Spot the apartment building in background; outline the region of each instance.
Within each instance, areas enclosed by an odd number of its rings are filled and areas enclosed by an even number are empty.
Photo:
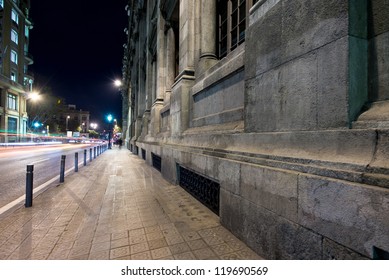
[[[27,112],[27,105],[28,93],[32,91],[32,87],[34,79],[32,74],[29,71],[29,65],[33,64],[33,59],[29,52],[30,31],[33,26],[29,16],[30,0],[0,0],[0,142],[13,142],[21,140],[26,134],[28,117]]]

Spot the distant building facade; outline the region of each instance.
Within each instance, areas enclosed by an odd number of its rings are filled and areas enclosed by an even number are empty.
[[[87,133],[89,131],[90,127],[90,115],[89,111],[83,111],[82,109],[78,109],[77,110],[76,105],[74,105],[68,104],[70,105],[65,105],[61,111],[59,116],[60,120],[61,127],[61,131],[65,132],[66,131],[79,131],[83,133]]]
[[[140,1],[130,0],[126,8],[129,15],[128,42],[125,46],[123,64],[123,131],[128,148],[159,170],[166,179],[183,187],[220,216],[221,223],[260,255],[270,259],[355,259],[388,258],[389,246],[389,59],[389,6],[385,0],[328,1],[314,0],[162,0]]]
[[[26,107],[27,93],[32,91],[33,77],[27,68],[34,62],[29,52],[30,29],[32,29],[32,24],[29,16],[30,0],[0,0],[0,134],[0,142],[9,141],[18,141],[19,138],[25,136],[27,129],[27,123],[28,119]]]

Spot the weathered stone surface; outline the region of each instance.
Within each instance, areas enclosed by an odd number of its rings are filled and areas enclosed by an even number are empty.
[[[282,11],[278,14],[282,19],[282,48],[285,48],[282,52],[284,57],[281,61],[287,61],[318,48],[343,37],[348,34],[348,14],[347,1],[339,1],[335,0],[323,1],[301,0],[293,1],[282,1]]]
[[[317,63],[318,69],[318,77],[317,88],[318,92],[317,96],[318,100],[317,105],[318,111],[317,109],[318,128],[323,129],[343,127],[347,127],[348,123],[348,115],[345,109],[348,105],[348,62],[347,58],[349,58],[343,54],[347,53],[348,43],[348,39],[344,37],[318,49],[318,59]],[[335,48],[337,51],[333,52]]]
[[[376,169],[378,173],[383,173],[389,175],[389,160],[388,162],[389,154],[389,131],[385,130],[379,130],[377,133],[377,138],[376,151],[373,160],[369,165],[369,168]]]
[[[176,173],[176,162],[174,156],[173,149],[172,149],[168,147],[163,147],[161,158],[162,158],[161,172],[165,179],[166,178],[169,182],[176,183],[177,183]]]
[[[275,7],[268,11],[264,17],[263,17],[247,29],[245,60],[245,67],[246,79],[250,79],[271,69],[281,64],[283,60],[282,57],[282,34],[281,30],[282,24],[282,18],[279,13],[281,9],[281,3],[277,3]],[[268,39],[264,40],[258,40],[256,34],[263,34]]]
[[[190,101],[190,97],[189,89],[194,81],[190,80],[183,79],[173,88],[171,96],[171,106],[170,110],[171,118],[171,123],[172,125],[171,130],[173,135],[180,135],[184,130],[188,128],[189,124],[189,119]]]
[[[389,13],[389,8],[388,1],[386,0],[375,0],[373,1],[369,1],[370,6],[368,7],[369,19],[370,28],[371,30],[372,36],[376,36],[378,35],[389,31],[389,17],[387,16]]]
[[[294,1],[280,1],[275,5],[263,16],[249,27],[246,43],[246,77],[250,78],[278,66],[283,63],[297,57],[309,52],[347,35],[348,29],[347,1],[325,1],[298,0]],[[266,38],[266,40],[257,40],[256,34],[262,34],[262,38]]]
[[[245,228],[245,214],[243,211],[243,206],[244,200],[240,199],[242,198],[222,189],[221,187],[220,192],[220,212],[219,210],[220,220],[221,224],[232,231],[234,235],[235,235],[242,240],[245,240],[244,236]]]
[[[389,98],[389,38],[389,31],[386,32],[375,37],[370,40],[369,52],[370,52],[369,70],[370,80],[370,87],[369,89],[370,99],[375,100],[388,100]]]
[[[231,122],[241,120],[243,119],[242,111],[243,105],[244,94],[241,93],[244,91],[244,71],[240,71],[205,89],[193,96],[192,123],[192,127]]]
[[[246,79],[245,117],[246,131],[250,132],[269,131],[310,130],[348,127],[349,98],[348,69],[348,5],[346,1],[323,1],[297,0],[295,1],[281,1],[276,4],[256,22],[251,24],[248,30],[248,37],[246,43],[245,65]],[[260,34],[264,40],[257,41],[255,34]],[[355,107],[355,111],[359,111],[360,107],[359,102]],[[352,90],[353,94],[360,92]],[[361,78],[354,81],[362,81]],[[329,85],[335,85],[331,89]]]
[[[188,162],[186,167],[187,167],[195,171],[200,174],[205,174],[206,165],[207,161],[207,157],[203,156],[203,155],[191,153],[191,157],[190,162]]]
[[[274,238],[275,250],[274,259],[288,259],[311,260],[317,260],[322,259],[322,236],[308,229],[297,224],[291,222],[282,218],[278,216],[276,230]]]
[[[374,188],[366,185],[355,184],[313,176],[300,175],[298,180],[299,186],[298,190],[299,196],[299,223],[304,226],[310,228],[318,233],[331,239],[342,245],[371,258],[373,245],[385,250],[389,250],[389,189]]]
[[[220,160],[220,163],[218,167],[218,171],[220,183],[221,188],[231,193],[236,195],[240,195],[240,187],[241,171],[241,167],[240,163],[232,161],[222,160]]]
[[[218,168],[222,160],[217,157],[207,156],[207,159],[205,168],[205,172],[204,174],[210,178],[216,181],[219,181],[219,170]]]
[[[223,211],[221,211],[221,222],[236,235],[245,241],[255,251],[267,256],[270,259],[321,259],[321,248],[322,244],[320,236],[298,225],[280,217],[276,214],[262,207],[259,207],[248,201],[223,190],[222,195],[221,204]]]
[[[298,174],[269,168],[262,168],[258,166],[250,165],[241,165],[241,194],[243,198],[257,205],[267,209],[283,217],[292,221],[297,221],[297,180]]]
[[[337,243],[333,241],[326,238],[324,238],[323,241],[323,259],[326,260],[366,260],[370,258],[368,258],[340,245]]]

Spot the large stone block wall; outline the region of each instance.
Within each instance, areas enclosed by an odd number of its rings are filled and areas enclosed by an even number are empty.
[[[350,259],[373,258],[373,246],[386,250],[389,250],[389,221],[385,218],[389,211],[389,190],[358,184],[295,172],[232,161],[225,161],[220,165],[218,173],[222,188],[221,197],[221,220],[224,225],[245,241],[260,254],[272,259]]]
[[[243,120],[243,106],[244,78],[244,71],[239,71],[217,83],[217,84],[205,89],[193,96],[193,102],[191,118],[191,127],[195,127],[208,125],[212,125]]]
[[[162,158],[161,174],[172,183],[177,184],[177,164],[220,183],[220,222],[264,258],[272,259],[369,259],[374,257],[374,247],[389,252],[389,167],[388,163],[389,149],[388,130],[366,126],[362,129],[349,129],[350,123],[368,100],[367,89],[376,86],[376,100],[387,100],[387,79],[388,33],[385,0],[326,1],[318,0],[261,0],[252,8],[245,42],[214,65],[200,73],[192,73],[190,60],[194,57],[190,43],[180,44],[180,62],[185,65],[172,88],[170,104],[162,108],[162,133],[149,134],[136,142],[141,158],[143,149],[147,163],[152,165],[151,152]],[[190,35],[190,22],[183,20],[180,25],[186,36]],[[181,5],[181,16],[185,15],[185,5]],[[372,64],[377,71],[371,71]],[[373,17],[365,12],[370,11]]]
[[[244,45],[241,45],[233,51],[231,56],[220,61],[207,71],[196,78],[196,81],[191,91],[190,123],[190,127],[199,127],[217,125],[236,122],[243,121],[244,95],[245,86],[244,59]]]
[[[349,19],[347,1],[323,1],[301,0],[291,1],[282,0],[278,1],[260,1],[253,9],[246,37],[245,70],[246,75],[245,118],[245,128],[246,132],[275,131],[308,130],[343,128],[349,126],[349,38],[348,33]]]
[[[140,143],[140,147],[147,151],[146,161],[150,164],[151,152],[162,157],[162,175],[172,183],[177,184],[177,172],[176,165],[179,164],[203,176],[213,179],[220,183],[220,219],[222,224],[259,254],[270,259],[373,259],[374,247],[389,251],[389,221],[387,217],[389,210],[389,189],[377,187],[289,170],[204,154],[201,150],[169,145],[162,146]]]

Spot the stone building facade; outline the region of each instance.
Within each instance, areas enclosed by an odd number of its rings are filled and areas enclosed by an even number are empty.
[[[131,0],[126,8],[129,16],[128,37],[123,60],[123,89],[124,131],[128,148],[159,170],[166,179],[185,188],[220,216],[221,223],[260,255],[270,259],[353,259],[388,258],[389,246],[389,51],[389,5],[387,0],[324,1],[318,0]]]

